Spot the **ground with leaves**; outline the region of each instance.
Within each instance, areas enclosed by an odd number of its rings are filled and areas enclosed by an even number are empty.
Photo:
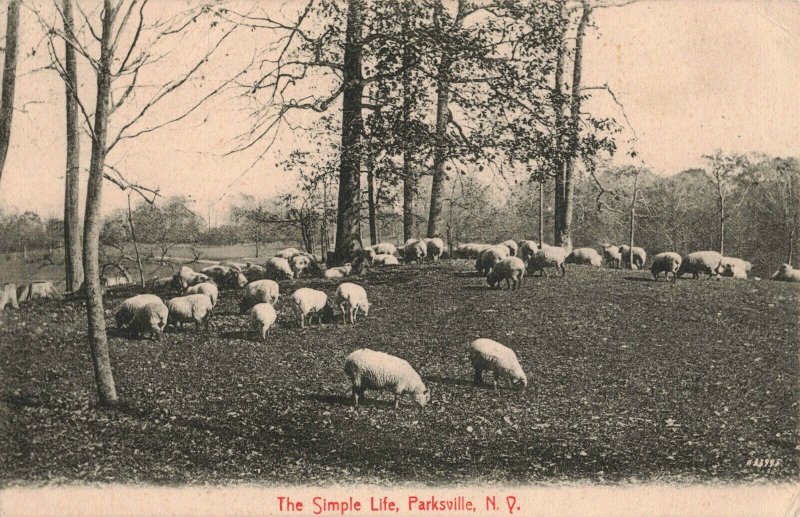
[[[265,343],[258,340],[238,311],[238,292],[224,291],[210,331],[167,331],[160,343],[121,336],[110,329],[111,356],[122,406],[113,410],[95,408],[84,310],[80,302],[50,302],[0,314],[0,475],[2,484],[80,481],[177,483],[266,482],[310,483],[345,482],[555,482],[571,480],[602,482],[798,479],[798,459],[798,313],[800,290],[794,285],[765,281],[682,280],[675,284],[651,281],[647,272],[613,271],[570,266],[566,278],[527,278],[521,291],[490,290],[464,260],[375,272],[357,281],[366,287],[373,305],[369,316],[353,326],[328,324],[299,330],[289,317],[285,294],[279,303],[279,323]],[[433,394],[430,405],[421,412],[408,397],[395,412],[389,394],[367,393],[369,400],[359,409],[352,409],[343,364],[347,354],[363,346],[402,356],[417,368]],[[529,389],[474,387],[465,346],[477,336],[495,339],[515,349],[529,378]],[[281,285],[283,294],[303,285],[334,292],[335,281],[303,280]],[[113,312],[125,294],[108,295],[108,328],[113,329]]]

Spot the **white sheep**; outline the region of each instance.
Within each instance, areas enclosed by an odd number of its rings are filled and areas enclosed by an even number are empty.
[[[266,271],[266,278],[273,280],[290,280],[294,278],[294,273],[287,259],[279,257],[273,257],[266,262],[264,266]]]
[[[134,312],[134,316],[128,327],[134,333],[138,335],[142,335],[149,332],[153,340],[160,340],[160,336],[164,329],[168,321],[169,309],[163,302],[159,300],[160,301],[148,303]]]
[[[399,408],[400,397],[405,393],[410,393],[420,407],[424,407],[430,400],[430,393],[419,375],[407,361],[385,353],[365,348],[354,351],[346,357],[344,369],[352,384],[352,393],[355,407],[359,407],[359,397],[363,397],[366,390],[391,390],[394,394],[394,402],[395,410]]]
[[[736,279],[747,279],[748,276],[746,271],[735,264],[729,263],[721,267],[720,276],[725,277],[730,277]]]
[[[296,248],[290,247],[282,250],[277,253],[273,257],[282,258],[287,260],[301,251]]]
[[[722,276],[733,276],[735,268],[744,273],[746,279],[752,269],[752,263],[736,257],[727,257],[723,256],[721,260],[720,266],[723,271]],[[729,271],[728,268],[729,265],[733,267]],[[735,277],[739,279],[739,276]]]
[[[12,283],[8,283],[3,285],[2,291],[0,291],[0,313],[4,310],[7,305],[15,309],[19,309],[16,291],[16,285]]]
[[[663,272],[668,280],[670,272],[673,276],[673,282],[677,281],[677,272],[678,272],[683,258],[678,253],[672,252],[662,252],[654,256],[652,261],[651,272],[655,280],[658,280],[659,275]]]
[[[521,286],[525,271],[525,263],[520,257],[508,257],[496,263],[487,276],[487,282],[490,287],[494,288],[498,288],[504,279],[508,288],[514,290]]]
[[[599,267],[602,265],[602,257],[595,249],[586,247],[584,248],[579,248],[575,249],[566,257],[565,262],[569,264],[588,265]]]
[[[619,251],[621,256],[622,264],[631,265],[631,269],[642,269],[644,264],[646,261],[646,252],[643,248],[634,246],[632,249],[633,251],[633,264],[630,263],[630,246],[626,245],[619,246]]]
[[[289,263],[291,268],[294,273],[294,278],[299,278],[304,275],[306,271],[311,265],[311,261],[306,255],[298,253],[294,255],[289,259]]]
[[[213,279],[216,284],[222,287],[232,287],[230,288],[242,287],[247,284],[248,280],[238,267],[223,266],[222,264],[205,267],[200,272]]]
[[[210,277],[202,273],[198,273],[188,266],[181,266],[178,272],[173,277],[173,284],[178,287],[184,290],[189,287],[203,282],[207,282],[211,280]]]
[[[279,285],[274,280],[264,279],[251,282],[246,286],[240,304],[240,309],[242,314],[256,305],[262,303],[266,303],[274,305],[278,301],[279,295]]]
[[[211,282],[204,282],[187,288],[185,294],[204,294],[210,297],[212,307],[216,307],[218,299],[219,293],[218,287],[215,283]]]
[[[509,256],[517,256],[518,254],[518,244],[516,241],[512,240],[508,239],[510,240],[506,240],[499,244],[500,245],[507,247],[509,251]]]
[[[363,312],[365,316],[368,316],[370,306],[365,289],[359,285],[347,282],[342,284],[337,288],[334,299],[334,306],[339,307],[342,312],[343,323],[346,323],[346,314],[349,314],[350,323],[354,325],[359,309]]]
[[[492,371],[493,388],[497,389],[497,380],[504,377],[514,384],[520,384],[523,390],[527,385],[527,377],[520,365],[516,354],[513,350],[491,339],[479,338],[470,343],[468,350],[469,359],[474,369],[474,385],[479,386],[483,384],[482,371]]]
[[[795,269],[789,264],[782,264],[779,270],[774,273],[770,278],[771,280],[791,282],[800,282],[800,269]]]
[[[715,251],[698,251],[686,255],[683,259],[677,273],[677,277],[681,278],[683,274],[691,273],[694,279],[698,279],[701,272],[708,274],[710,276],[717,276],[721,271],[721,266],[722,255]]]
[[[488,274],[493,266],[503,259],[509,256],[509,251],[506,246],[499,245],[495,246],[492,246],[481,252],[475,264],[475,269],[484,276]]]
[[[39,299],[56,300],[61,300],[62,296],[56,289],[51,281],[36,281],[31,283],[23,285],[17,289],[17,301],[20,303]]]
[[[266,340],[270,327],[277,321],[277,313],[273,305],[269,303],[258,303],[251,308],[250,315],[252,325],[255,330],[260,333],[262,340]]]
[[[444,243],[442,239],[437,237],[432,238],[426,238],[422,240],[426,247],[426,258],[431,261],[435,262],[439,260],[442,255],[444,251]]]
[[[166,304],[169,310],[168,324],[178,327],[182,327],[184,322],[194,322],[196,328],[199,328],[200,323],[204,323],[206,329],[208,328],[213,309],[210,298],[204,294],[190,294],[168,300]]]
[[[622,256],[620,252],[620,247],[615,245],[606,244],[602,245],[603,253],[603,258],[605,262],[608,267],[613,268],[620,269],[622,261]]]
[[[530,260],[531,257],[538,251],[539,247],[535,241],[529,240],[523,240],[518,243],[518,255],[525,261]]]
[[[415,261],[420,264],[424,261],[427,251],[427,246],[421,241],[414,239],[410,239],[404,247],[403,257],[406,264]]]
[[[380,254],[391,255],[397,255],[397,250],[396,246],[390,243],[382,242],[384,243],[379,243],[369,247],[374,250],[376,255],[382,255]]]
[[[327,268],[323,274],[323,278],[342,278],[346,277],[350,275],[352,271],[352,264],[348,263],[342,266]]]
[[[140,294],[124,300],[118,308],[115,314],[116,329],[120,329],[124,326],[130,325],[138,311],[142,309],[146,305],[152,303],[163,303],[161,299],[157,296],[152,294]]]
[[[305,319],[309,315],[309,324],[312,318],[315,314],[320,325],[324,316],[327,319],[331,319],[333,315],[332,307],[328,303],[328,296],[324,292],[309,288],[300,288],[293,293],[291,302],[293,311],[298,321],[300,327],[304,329]]]
[[[544,276],[548,276],[546,269],[548,267],[554,267],[560,272],[560,276],[564,278],[566,270],[564,264],[566,257],[572,250],[562,247],[543,244],[542,248],[532,255],[527,267],[529,274],[538,271]]]
[[[376,254],[372,262],[372,266],[395,266],[401,264],[396,256],[387,254]]]

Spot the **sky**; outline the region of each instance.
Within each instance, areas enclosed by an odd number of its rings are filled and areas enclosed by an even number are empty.
[[[800,1],[645,0],[625,6],[597,9],[594,13],[595,26],[585,42],[584,86],[609,86],[621,103],[637,138],[633,143],[641,161],[659,174],[671,174],[703,164],[702,155],[718,150],[800,156]],[[247,112],[236,101],[220,99],[178,124],[119,145],[108,158],[131,180],[160,189],[163,196],[184,195],[193,199],[194,209],[204,217],[211,213],[214,224],[222,221],[226,208],[242,193],[264,198],[292,189],[292,178],[277,165],[290,149],[309,144],[289,130],[280,132],[274,146],[255,167],[250,167],[261,148],[227,156],[235,136],[248,128]],[[0,184],[0,210],[34,210],[45,216],[59,216],[63,209],[64,128],[63,85],[55,72],[39,70],[48,56],[39,31],[22,30],[20,72],[10,148]],[[207,86],[218,82],[252,58],[253,35],[235,34],[219,49],[219,68],[205,70],[201,80],[180,96],[170,110],[186,104]],[[195,41],[180,41],[181,49],[164,61],[165,69],[184,67],[222,33],[209,28]],[[622,119],[622,112],[607,94],[597,89],[586,107]],[[126,195],[106,182],[103,201],[104,213],[126,206]],[[22,23],[35,28],[37,21],[30,11],[22,11]],[[157,0],[164,9],[186,5],[182,0]],[[84,66],[81,84],[87,92],[94,87]],[[82,165],[88,165],[90,141],[83,139]],[[621,140],[635,136],[629,130]],[[164,113],[155,111],[154,122]]]

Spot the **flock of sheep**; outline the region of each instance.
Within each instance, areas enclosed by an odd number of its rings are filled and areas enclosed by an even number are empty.
[[[184,265],[172,278],[157,280],[161,284],[170,283],[184,293],[165,302],[153,294],[143,294],[126,299],[116,311],[116,327],[157,339],[168,324],[180,328],[186,323],[207,326],[218,300],[220,287],[243,289],[239,304],[242,314],[249,313],[252,328],[265,340],[278,317],[275,307],[280,294],[279,280],[289,280],[305,276],[344,278],[362,273],[364,268],[390,266],[413,262],[438,261],[445,253],[444,243],[440,238],[410,239],[399,248],[389,243],[381,243],[364,249],[352,263],[326,269],[319,257],[293,248],[283,250],[261,265],[224,262],[196,271]],[[515,289],[520,286],[525,275],[537,272],[547,277],[547,268],[553,268],[563,277],[568,263],[619,268],[626,264],[635,269],[642,269],[648,257],[645,250],[637,247],[604,245],[601,253],[591,248],[570,249],[527,240],[518,242],[509,240],[495,245],[468,243],[453,248],[452,258],[475,259],[475,270],[485,277],[490,287],[499,288],[504,280],[508,288]],[[353,401],[356,407],[365,390],[391,390],[395,395],[395,407],[399,406],[399,397],[407,392],[422,407],[429,401],[430,395],[421,378],[409,363],[398,357],[364,348],[353,352],[346,358],[344,371],[351,381]],[[344,322],[356,323],[359,312],[368,315],[370,306],[366,290],[357,283],[345,282],[339,284],[331,300],[325,292],[305,287],[296,289],[290,296],[289,303],[297,325],[302,328],[316,316],[318,322],[334,320],[337,308]],[[663,274],[674,281],[684,274],[746,278],[752,267],[751,262],[710,251],[698,251],[682,257],[674,252],[659,253],[652,258],[651,273],[656,281]],[[483,372],[492,372],[493,387],[501,377],[525,389],[527,378],[513,350],[495,341],[481,338],[470,343],[468,355],[475,374],[474,383],[481,386]],[[785,265],[771,278],[800,282],[800,271]]]

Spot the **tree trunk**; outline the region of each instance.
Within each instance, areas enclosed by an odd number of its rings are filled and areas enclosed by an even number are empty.
[[[726,217],[725,210],[725,197],[722,191],[721,183],[718,183],[718,196],[719,218],[719,253],[724,256],[725,221]]]
[[[633,270],[634,252],[633,254],[635,225],[635,209],[638,193],[638,172],[634,178],[633,194],[629,214],[630,221],[629,222],[629,254],[628,263],[629,269]]]
[[[370,157],[368,160],[367,180],[368,214],[369,222],[370,240],[372,246],[378,243],[377,236],[376,207],[375,180],[373,159]]]
[[[67,292],[76,292],[83,286],[83,272],[81,242],[79,201],[80,171],[80,126],[77,101],[78,95],[77,69],[74,49],[69,43],[65,42],[65,75],[64,79],[66,94],[66,166],[65,181],[64,226],[65,270]],[[66,35],[71,38],[73,34],[72,0],[63,0],[63,15]]]
[[[553,169],[552,173],[554,177],[554,245],[561,245],[561,228],[564,194],[564,151],[563,147],[564,129],[564,105],[563,84],[565,45],[565,29],[562,29],[556,57],[556,65],[554,75],[554,86],[552,99],[555,130],[553,137]],[[559,3],[561,12],[563,12],[563,4]]]
[[[99,263],[99,240],[102,224],[101,210],[103,178],[105,162],[111,74],[110,68],[113,56],[111,51],[112,23],[115,13],[111,0],[104,0],[101,43],[101,55],[97,77],[97,94],[85,214],[84,241],[84,262],[88,326],[88,337],[100,405],[113,406],[118,402],[109,356]]]
[[[538,231],[539,241],[540,247],[544,244],[543,240],[544,230],[543,231],[544,225],[544,181],[539,181],[539,222]]]
[[[2,92],[0,96],[0,177],[1,179],[9,145],[11,126],[14,107],[14,97],[16,78],[16,70],[18,50],[19,0],[9,0],[7,15],[7,24],[5,44],[5,52],[2,85]]]
[[[138,271],[139,271],[140,283],[142,289],[145,289],[145,279],[144,279],[142,263],[138,246],[138,241],[136,235],[131,206],[131,196],[129,190],[127,198],[127,216],[136,258]]]
[[[440,234],[442,214],[443,192],[445,173],[444,169],[447,149],[446,138],[446,133],[449,116],[449,83],[447,77],[450,65],[447,57],[443,55],[437,74],[437,105],[435,135],[435,143],[429,214],[427,237],[436,237]]]
[[[795,233],[796,232],[795,228],[793,228],[790,234],[790,236],[788,246],[788,254],[787,261],[786,263],[791,265],[792,263],[794,243]]]
[[[403,229],[404,241],[417,236],[415,213],[415,207],[417,187],[417,183],[413,168],[413,152],[411,143],[412,137],[410,132],[412,101],[412,93],[410,68],[413,57],[412,50],[406,38],[403,43],[402,65],[403,111],[402,115],[404,135],[403,158]],[[403,35],[407,38],[410,30],[407,13],[405,11],[402,19],[403,27]]]
[[[362,246],[360,235],[360,171],[361,154],[360,143],[363,130],[362,103],[363,86],[361,69],[362,43],[362,0],[350,0],[348,8],[343,70],[343,109],[341,159],[340,165],[335,256],[337,263],[351,262]]]

